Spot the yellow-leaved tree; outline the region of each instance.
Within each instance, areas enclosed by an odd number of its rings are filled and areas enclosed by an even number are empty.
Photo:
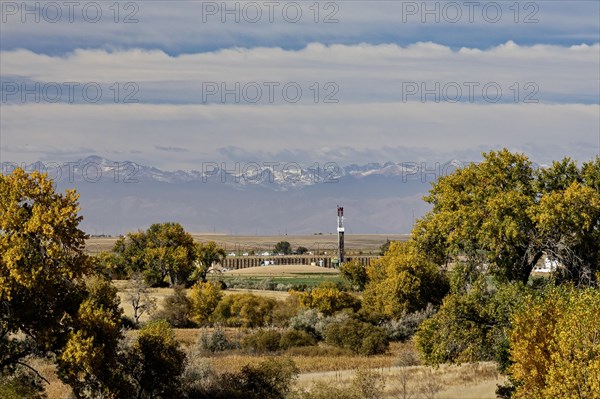
[[[384,256],[371,262],[367,269],[368,281],[364,291],[363,302],[363,309],[366,313],[384,318],[398,318],[408,312],[424,309],[428,303],[439,305],[449,289],[448,279],[439,266],[432,262],[418,249],[413,241],[406,242],[392,242],[388,250]]]
[[[518,399],[535,399],[556,398],[567,399],[600,398],[600,317],[600,291],[596,288],[577,289],[570,286],[554,287],[544,295],[528,298],[522,308],[513,317],[510,338],[511,347],[510,352],[513,363],[508,369],[516,388],[513,398]]]
[[[80,220],[76,191],[67,191],[64,195],[56,192],[52,180],[37,172],[29,173],[17,168],[11,175],[0,175],[0,378],[25,370],[32,374],[30,382],[37,384],[43,377],[27,363],[33,355],[57,360],[60,379],[72,386],[74,397],[81,398],[101,393],[117,394],[122,381],[118,378],[114,367],[118,341],[121,337],[120,328],[121,311],[115,289],[108,282],[96,277],[90,277],[93,270],[91,261],[84,251],[86,235],[79,227]]]
[[[38,172],[29,173],[17,168],[11,175],[0,175],[0,304],[0,370],[13,367],[34,351],[42,352],[57,350],[62,342],[57,338],[69,333],[70,327],[69,320],[75,319],[83,285],[79,279],[90,267],[89,257],[83,252],[86,234],[77,227],[82,218],[78,214],[78,195],[73,191],[67,191],[64,196],[55,192],[52,181]],[[28,339],[16,338],[23,333]]]
[[[199,282],[190,288],[191,320],[200,325],[207,323],[223,296],[220,283],[214,282]]]

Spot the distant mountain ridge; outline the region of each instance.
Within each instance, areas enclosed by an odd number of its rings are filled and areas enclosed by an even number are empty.
[[[91,155],[73,162],[65,162],[61,164],[37,162],[20,166],[30,171],[35,170],[46,171],[58,181],[73,183],[95,183],[101,181],[128,182],[142,182],[185,183],[195,182],[208,183],[222,183],[230,185],[268,187],[274,190],[287,190],[322,183],[337,183],[340,179],[349,178],[361,179],[374,176],[399,177],[405,180],[418,179],[426,175],[426,167],[431,177],[431,167],[412,162],[397,163],[389,161],[384,163],[370,163],[363,165],[352,164],[344,166],[331,162],[304,167],[294,162],[274,162],[261,164],[257,162],[239,163],[226,163],[206,162],[202,164],[202,170],[185,170],[168,171],[130,161],[115,161],[95,155]],[[18,165],[4,161],[2,165],[3,174],[8,172]],[[456,164],[458,161],[451,161],[441,165],[440,170],[446,165]]]
[[[430,185],[438,176],[431,165],[391,162],[341,166],[332,163],[306,167],[291,163],[268,167],[255,163],[225,165],[224,171],[218,163],[205,163],[200,171],[167,171],[129,161],[119,162],[97,156],[89,156],[77,161],[58,164],[36,162],[25,166],[27,170],[45,170],[55,179],[59,190],[74,188],[80,193],[81,212],[84,217],[82,228],[90,234],[119,234],[146,228],[154,222],[177,221],[190,231],[211,231],[232,234],[263,235],[277,235],[286,230],[289,234],[335,233],[336,205],[344,206],[348,233],[409,233],[415,219],[421,216],[431,207],[421,199],[428,192]],[[459,164],[451,162],[436,165],[440,172],[446,173]],[[2,163],[2,172],[7,173],[17,165]]]

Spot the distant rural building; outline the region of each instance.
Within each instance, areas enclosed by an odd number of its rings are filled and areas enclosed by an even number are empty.
[[[541,259],[536,265],[533,270],[533,272],[540,273],[551,273],[557,270],[561,265],[561,264],[558,260],[554,260],[549,258],[546,256],[544,256],[542,261]]]

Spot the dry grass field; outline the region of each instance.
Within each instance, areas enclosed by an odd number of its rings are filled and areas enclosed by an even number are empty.
[[[357,368],[376,370],[383,376],[386,384],[385,399],[402,398],[397,395],[401,380],[406,379],[410,388],[415,392],[422,381],[434,379],[440,386],[440,391],[435,395],[435,399],[494,399],[496,385],[503,383],[505,379],[497,373],[495,364],[489,362],[455,366],[443,365],[438,368],[419,366],[397,367],[401,355],[411,344],[392,343],[389,354],[368,357],[348,355],[338,356],[290,356],[301,371],[294,385],[298,388],[309,389],[316,381],[335,382],[343,384],[351,380],[354,372]],[[233,354],[225,354],[204,358],[206,363],[218,371],[239,371],[245,364],[256,364],[268,358],[268,356],[260,356]],[[68,399],[70,390],[57,379],[54,370],[54,366],[45,361],[36,360],[32,363],[51,384],[47,387],[48,399]],[[176,338],[188,349],[197,342],[199,335],[208,329],[175,329]],[[231,336],[237,333],[235,329],[227,329],[226,333]],[[416,392],[412,399],[424,399],[425,397]],[[136,336],[136,331],[128,331],[127,336]]]
[[[301,245],[311,250],[324,250],[337,248],[337,234],[309,235],[256,236],[243,236],[208,234],[192,234],[195,240],[202,243],[211,241],[215,241],[217,244],[225,249],[227,253],[233,252],[240,253],[247,251],[260,249],[265,250],[271,249],[280,241],[288,241],[294,249]],[[378,234],[347,234],[345,237],[345,249],[351,253],[357,251],[363,251],[366,253],[376,253],[381,245],[388,240],[407,240],[409,235],[403,234],[392,234],[388,235]],[[86,244],[87,250],[91,253],[96,253],[110,250],[117,238],[115,237],[95,237],[87,240]]]
[[[443,365],[436,369],[429,367],[418,366],[402,367],[388,367],[372,368],[383,376],[385,383],[385,399],[404,398],[400,393],[401,381],[406,381],[409,390],[412,394],[411,399],[423,399],[427,397],[418,391],[421,383],[433,380],[439,384],[439,392],[435,393],[434,399],[496,399],[495,392],[497,385],[505,382],[505,378],[498,374],[495,364],[488,362],[484,363],[466,364],[458,366]],[[315,383],[320,381],[324,382],[349,383],[355,371],[350,370],[300,374],[296,382],[296,387],[308,389]]]

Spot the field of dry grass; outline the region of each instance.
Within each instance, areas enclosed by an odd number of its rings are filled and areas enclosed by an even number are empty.
[[[411,399],[424,399],[425,397],[418,393],[418,387],[425,381],[435,381],[439,386],[439,392],[435,395],[435,399],[494,399],[496,386],[506,380],[498,374],[495,364],[490,362],[470,364],[464,364],[460,366],[443,365],[437,368],[418,366],[398,367],[398,360],[411,344],[392,343],[389,354],[368,357],[351,355],[333,356],[304,356],[294,355],[290,356],[299,369],[300,373],[294,387],[308,389],[316,382],[335,382],[343,384],[350,381],[357,368],[376,370],[384,377],[386,385],[385,399],[403,398],[397,394],[402,381],[405,380],[414,394]],[[269,357],[262,356],[235,354],[225,354],[205,358],[210,366],[218,371],[239,371],[245,364],[257,364]],[[47,387],[48,399],[68,399],[70,389],[59,381],[55,374],[53,365],[46,361],[36,360],[32,363],[51,383]],[[200,334],[207,330],[199,329],[176,329],[175,333],[178,340],[187,348],[195,345]],[[234,329],[227,329],[226,333],[233,336],[239,332]],[[127,335],[134,336],[136,331],[128,331]]]
[[[398,367],[387,367],[373,368],[384,377],[385,385],[384,398],[389,399],[402,399],[401,388],[405,382],[410,399],[423,399],[427,397],[418,391],[424,382],[433,382],[439,391],[435,394],[434,399],[496,399],[495,392],[497,385],[505,382],[505,378],[498,374],[495,363],[482,363],[466,364],[459,366],[442,365],[438,368],[420,366]],[[317,382],[334,382],[342,384],[347,383],[353,378],[354,370],[325,372],[300,374],[295,385],[299,388],[309,389]]]
[[[208,234],[191,234],[197,242],[203,242],[215,241],[217,244],[225,249],[227,253],[232,252],[241,252],[260,249],[265,250],[272,249],[280,241],[288,241],[294,249],[301,245],[311,250],[324,250],[337,248],[337,234],[310,235],[255,236],[243,236]],[[387,239],[394,240],[404,240],[408,239],[408,235],[404,234],[392,234],[388,235],[378,234],[347,234],[345,237],[345,249],[351,253],[355,251],[373,252],[377,252],[379,248]],[[96,237],[86,240],[86,249],[91,253],[96,253],[109,250],[113,247],[116,237]]]

